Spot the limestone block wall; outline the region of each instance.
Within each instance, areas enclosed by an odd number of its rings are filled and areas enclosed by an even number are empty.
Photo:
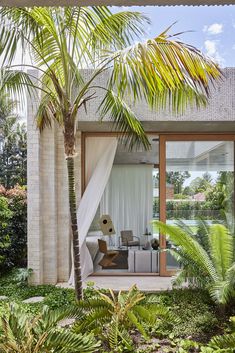
[[[68,197],[67,175],[66,162],[64,154],[63,136],[61,131],[54,123],[51,129],[46,129],[40,134],[36,127],[34,116],[37,108],[37,100],[28,102],[28,210],[28,267],[33,269],[33,275],[31,280],[33,284],[49,283],[54,284],[58,282],[68,281],[70,271],[70,227]],[[77,138],[76,175],[76,186],[79,201],[80,196],[81,176],[81,135],[78,131]]]
[[[225,121],[230,122],[235,121],[235,68],[225,68],[223,71],[223,75],[222,79],[216,82],[214,86],[211,85],[209,103],[205,108],[196,109],[195,107],[189,108],[183,114],[175,115],[169,110],[165,110],[157,111],[149,109],[149,108],[146,102],[137,102],[135,105],[127,101],[140,120],[144,122],[175,122],[173,121],[182,122],[214,122]],[[97,100],[87,102],[87,113],[83,110],[79,120],[82,122],[90,122],[99,120],[99,113],[96,111],[104,96],[104,91],[96,89]],[[96,78],[95,84],[102,87],[106,86],[108,72],[105,72]],[[84,75],[87,78],[91,75],[91,70],[85,70]],[[108,117],[103,120],[108,121]]]

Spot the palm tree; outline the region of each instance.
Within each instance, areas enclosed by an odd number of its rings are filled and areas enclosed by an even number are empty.
[[[178,285],[186,281],[190,282],[198,286],[209,289],[212,298],[219,304],[227,304],[235,295],[235,259],[234,238],[223,224],[216,224],[209,226],[203,222],[199,222],[199,230],[196,236],[190,228],[181,222],[178,226],[172,225],[167,225],[161,222],[154,221],[162,233],[167,234],[176,247],[169,250],[174,257],[175,257],[181,266],[181,268],[172,282]]]
[[[113,14],[107,7],[81,7],[47,8],[33,7],[35,8],[0,8],[0,45],[3,63],[2,78],[6,88],[15,94],[21,95],[23,87],[38,89],[42,92],[37,113],[37,125],[41,131],[55,120],[63,132],[68,174],[70,211],[74,259],[75,290],[78,299],[82,297],[82,289],[78,230],[76,214],[76,201],[74,179],[74,157],[76,153],[75,138],[80,108],[86,106],[87,102],[95,99],[97,90],[104,92],[104,97],[99,109],[101,120],[105,115],[109,117],[131,148],[140,143],[145,149],[149,148],[149,143],[139,119],[128,105],[124,98],[132,96],[132,100],[145,99],[153,109],[164,108],[169,105],[173,111],[182,112],[189,104],[204,105],[209,94],[208,84],[220,76],[220,72],[216,64],[204,56],[194,47],[169,39],[166,31],[155,38],[141,43],[136,41],[144,32],[143,27],[149,22],[146,17],[137,12],[121,12]],[[34,64],[29,67],[38,69],[41,74],[39,79],[22,71],[22,68],[10,66],[20,45],[32,55]],[[105,71],[109,72],[107,85],[98,87],[94,80]],[[83,68],[93,68],[90,78],[84,79]]]

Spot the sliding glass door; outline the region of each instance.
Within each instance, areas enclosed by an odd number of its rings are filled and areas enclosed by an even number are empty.
[[[208,224],[219,223],[225,223],[230,227],[234,221],[234,157],[235,135],[231,135],[167,134],[149,134],[148,136],[151,147],[148,151],[141,149],[129,150],[122,140],[118,140],[108,180],[100,197],[98,208],[87,235],[86,242],[94,263],[94,271],[102,274],[123,272],[132,273],[158,273],[162,276],[171,276],[178,268],[178,264],[168,251],[158,251],[159,247],[163,249],[170,248],[174,246],[164,234],[159,234],[157,227],[153,226],[151,220],[160,220],[168,224],[175,224],[186,225],[193,234],[197,232],[199,220]],[[84,144],[86,153],[83,157],[85,164],[83,179],[83,185],[87,185],[93,170],[103,154],[102,147],[106,142],[108,146],[116,136],[99,135],[90,137],[88,133]],[[119,256],[109,265],[100,266],[100,257],[104,256],[98,248],[98,239],[102,238],[106,236],[107,249],[117,251]],[[112,219],[114,231],[108,237],[101,232],[100,221],[105,214]],[[124,241],[125,232],[138,242],[132,247]],[[96,162],[94,159],[94,150],[100,155]],[[90,149],[89,143],[93,140]],[[136,258],[141,254],[141,259]],[[158,265],[153,267],[153,263]]]
[[[160,219],[168,224],[179,224],[182,228],[185,224],[195,235],[199,222],[206,222],[207,224],[220,223],[225,223],[231,226],[234,217],[234,137],[207,135],[209,136],[195,135],[192,136],[177,135],[173,136],[161,136],[160,142]],[[174,258],[168,252],[161,254],[160,267],[160,274],[165,275],[170,274],[177,269],[178,265]],[[170,248],[174,246],[164,235],[161,235],[161,246],[165,248]]]

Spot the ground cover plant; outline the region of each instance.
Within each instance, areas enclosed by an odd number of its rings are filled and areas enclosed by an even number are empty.
[[[227,312],[221,313],[220,309],[210,297],[208,291],[200,289],[177,289],[151,294],[143,294],[134,287],[128,292],[111,294],[106,290],[96,290],[92,283],[84,291],[84,302],[76,303],[73,289],[60,288],[51,285],[31,286],[25,281],[27,274],[21,275],[17,269],[5,276],[0,278],[0,296],[6,295],[5,300],[0,300],[0,316],[5,318],[5,324],[9,326],[8,330],[13,328],[9,318],[14,316],[15,322],[20,318],[28,324],[34,317],[43,321],[41,329],[46,328],[43,317],[50,322],[49,317],[54,317],[51,332],[57,331],[56,317],[77,319],[76,323],[66,324],[66,328],[58,329],[59,332],[68,330],[72,335],[78,335],[82,337],[88,333],[94,333],[96,345],[100,341],[100,348],[94,348],[93,352],[99,353],[106,352],[136,352],[140,353],[149,352],[177,352],[181,353],[188,352],[199,352],[206,353],[219,352],[216,347],[227,347],[232,341],[234,334],[232,330],[233,322],[228,319],[235,314],[233,307]],[[41,303],[23,303],[24,299],[40,295],[45,298]],[[28,327],[34,338],[38,331],[33,326]],[[10,331],[4,332],[0,330],[0,340],[7,336]],[[0,352],[17,352],[17,350],[8,350],[0,346]],[[20,337],[24,343],[24,332]],[[63,352],[76,352],[76,350],[68,350]]]

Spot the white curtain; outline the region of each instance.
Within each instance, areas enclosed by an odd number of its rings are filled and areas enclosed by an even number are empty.
[[[79,205],[77,212],[77,216],[79,236],[80,245],[82,278],[85,278],[93,272],[93,262],[85,241],[89,229],[95,215],[110,175],[117,147],[117,137],[88,137],[86,140],[86,158],[85,162],[86,168],[86,173],[85,171],[87,185]],[[69,283],[74,285],[73,271],[73,267],[71,273]]]
[[[146,227],[150,232],[151,226],[153,197],[152,165],[114,165],[100,205],[101,214],[109,214],[113,222],[116,233],[116,237],[115,241],[117,246],[118,244],[121,230],[133,230],[133,235],[141,237],[145,233]]]

